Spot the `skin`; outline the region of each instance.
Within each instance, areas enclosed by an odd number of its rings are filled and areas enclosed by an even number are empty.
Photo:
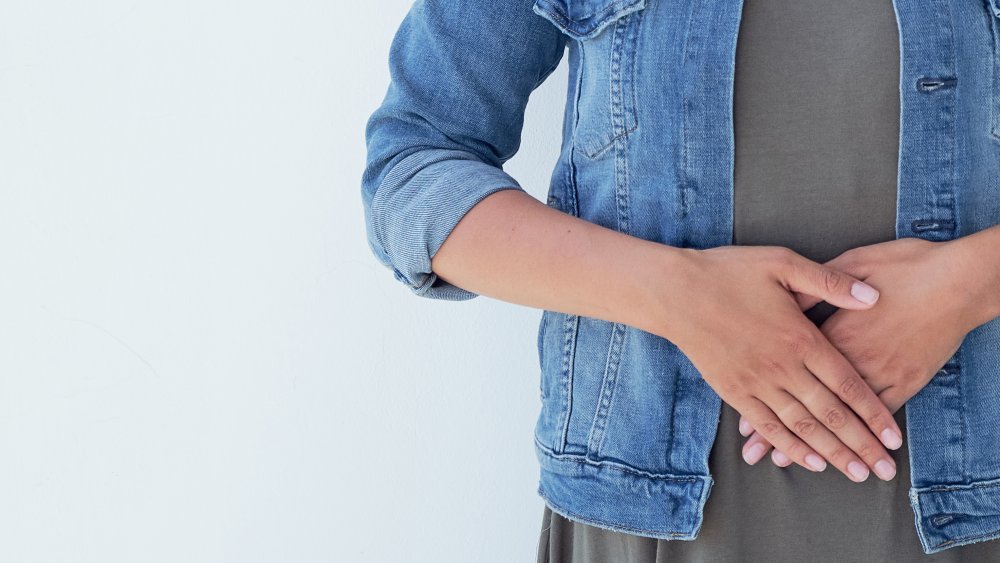
[[[728,246],[702,250],[674,247],[634,237],[570,215],[544,204],[522,190],[510,189],[492,193],[467,212],[432,258],[432,270],[442,279],[473,292],[516,304],[623,323],[662,337],[677,345],[698,369],[708,384],[768,439],[805,467],[814,462],[818,471],[826,467],[825,456],[850,479],[852,462],[864,468],[865,475],[880,462],[893,463],[885,448],[899,448],[902,436],[891,413],[852,365],[801,311],[808,300],[824,300],[845,310],[864,311],[874,306],[854,295],[878,299],[877,291],[847,273],[816,263],[781,247]]]
[[[931,242],[920,239],[906,238],[850,250],[825,264],[881,288],[882,296],[876,306],[866,311],[838,310],[821,325],[821,332],[857,369],[867,384],[893,413],[928,383],[954,353],[969,332],[1000,315],[1000,227],[993,227],[968,236],[945,242]],[[756,463],[773,444],[742,416],[739,429],[744,436],[751,435],[742,448],[748,463]],[[771,460],[782,468],[794,462],[780,446],[772,450]],[[816,303],[813,298],[801,298],[800,305],[807,309]]]

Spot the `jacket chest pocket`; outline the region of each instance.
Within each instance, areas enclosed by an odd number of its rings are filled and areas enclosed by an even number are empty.
[[[996,138],[1000,140],[1000,0],[988,0],[988,7],[992,16],[990,24],[992,29],[993,46],[992,69],[992,83],[991,126],[992,135]]]
[[[591,159],[599,158],[618,140],[626,137],[638,128],[635,77],[639,25],[647,0],[534,0],[533,11],[548,20],[573,41],[570,45],[571,80],[575,81],[575,117],[573,141],[575,148]]]

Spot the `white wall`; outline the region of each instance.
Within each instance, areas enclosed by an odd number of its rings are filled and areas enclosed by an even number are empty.
[[[359,561],[496,562],[534,561],[542,510],[531,436],[539,403],[535,340],[539,311],[483,297],[458,304],[415,297],[378,263],[366,246],[360,194],[365,122],[386,91],[388,43],[410,3],[404,0],[355,3],[311,1],[41,2],[3,2],[0,30],[0,562],[241,562]],[[504,168],[541,200],[556,156],[566,76],[564,65],[533,95],[520,153]]]

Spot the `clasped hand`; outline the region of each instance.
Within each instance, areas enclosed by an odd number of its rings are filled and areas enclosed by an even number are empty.
[[[877,303],[866,309],[840,308],[818,327],[824,340],[848,360],[870,390],[893,414],[923,388],[957,351],[966,334],[989,319],[982,302],[975,298],[980,287],[975,272],[974,256],[957,247],[954,241],[939,243],[913,238],[905,238],[849,250],[823,265],[876,287],[880,293]],[[740,433],[749,438],[742,448],[747,463],[757,463],[772,446],[771,460],[783,468],[796,461],[810,469],[800,444],[786,440],[771,440],[773,430],[755,423],[741,413]],[[879,477],[888,480],[895,474],[895,467],[891,460],[879,459],[872,465]],[[832,461],[849,459],[853,454],[845,446],[837,445],[827,449],[824,457]],[[800,438],[807,439],[821,427],[804,418],[794,425]],[[863,481],[868,472],[853,460],[847,462],[849,474],[855,481]],[[803,311],[820,302],[817,296],[798,293],[795,298]],[[871,445],[864,445],[856,452],[866,459],[883,455]],[[876,420],[884,424],[883,414],[878,414]]]
[[[853,249],[822,265],[781,247],[726,246],[699,250],[683,248],[671,271],[677,275],[652,306],[667,313],[657,332],[677,345],[718,395],[741,414],[741,434],[749,437],[743,449],[747,463],[755,463],[773,446],[772,459],[781,466],[794,462],[813,471],[824,471],[828,461],[854,482],[865,481],[871,469],[884,481],[896,475],[895,463],[887,450],[900,448],[903,436],[892,414],[923,387],[956,351],[966,334],[998,313],[996,299],[986,297],[996,293],[1000,268],[982,266],[984,253],[995,255],[997,232],[939,243],[911,237]],[[840,309],[818,327],[802,312],[823,300]]]

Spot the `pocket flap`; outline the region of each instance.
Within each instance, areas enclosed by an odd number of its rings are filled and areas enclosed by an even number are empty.
[[[551,22],[565,34],[575,39],[585,39],[595,36],[610,23],[626,15],[644,8],[647,0],[535,0],[533,11]],[[991,0],[999,4],[1000,0]]]

